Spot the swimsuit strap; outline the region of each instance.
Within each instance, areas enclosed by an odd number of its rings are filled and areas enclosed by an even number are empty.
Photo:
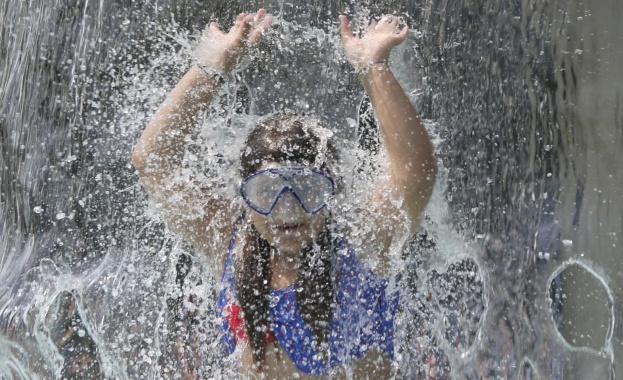
[[[335,284],[336,307],[330,318],[328,342],[330,355],[325,359],[319,356],[315,348],[310,344],[315,338],[310,326],[305,322],[299,312],[293,287],[269,291],[271,302],[269,311],[270,332],[267,332],[267,342],[276,340],[288,355],[297,368],[304,373],[319,375],[327,374],[331,367],[351,362],[354,359],[363,357],[369,348],[377,347],[393,360],[393,324],[398,302],[398,293],[388,293],[387,285],[388,281],[376,275],[361,263],[347,240],[337,232],[333,240],[332,255]],[[237,232],[243,216],[237,222],[234,234],[231,239],[224,266],[222,286],[218,302],[219,313],[222,319],[221,331],[226,350],[230,355],[234,352],[238,342],[248,339],[240,307],[236,300],[234,254]]]

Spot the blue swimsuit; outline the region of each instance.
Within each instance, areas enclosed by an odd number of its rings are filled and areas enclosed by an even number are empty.
[[[328,362],[323,359],[310,344],[314,338],[313,332],[299,314],[292,285],[281,289],[269,291],[269,319],[272,332],[267,338],[267,342],[277,340],[298,369],[306,374],[323,375],[328,373],[331,367],[349,363],[354,359],[361,358],[372,348],[378,348],[392,360],[394,355],[393,324],[398,302],[398,293],[387,291],[388,281],[378,276],[363,266],[344,239],[338,239],[336,247],[336,264],[337,276],[335,289],[337,306],[330,318],[328,342],[330,353]],[[238,341],[247,339],[240,307],[237,302],[233,251],[236,239],[235,233],[230,242],[226,259],[218,303],[219,314],[222,320],[222,336],[228,353],[232,355]]]

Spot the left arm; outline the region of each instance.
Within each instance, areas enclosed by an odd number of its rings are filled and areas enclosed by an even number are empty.
[[[381,272],[387,265],[387,253],[393,238],[393,233],[401,222],[400,213],[404,211],[410,222],[410,232],[414,232],[420,224],[421,216],[431,197],[437,169],[433,146],[424,126],[404,91],[389,68],[387,62],[391,49],[405,40],[408,32],[408,27],[404,27],[401,31],[397,30],[398,20],[386,15],[378,22],[373,22],[363,37],[357,37],[352,34],[347,18],[341,15],[341,33],[345,51],[350,62],[360,74],[360,79],[370,99],[379,122],[383,140],[389,156],[391,172],[389,180],[376,189],[371,200],[376,218],[376,229],[371,231],[366,241],[378,243],[369,245],[371,251],[367,254],[379,255]]]
[[[361,75],[361,80],[370,98],[380,124],[384,142],[387,150],[391,165],[391,176],[389,182],[375,192],[373,200],[381,200],[380,192],[389,191],[404,200],[403,208],[413,223],[414,227],[418,226],[421,215],[427,205],[431,195],[436,174],[436,164],[433,147],[427,132],[406,95],[386,64],[375,64],[371,68]]]

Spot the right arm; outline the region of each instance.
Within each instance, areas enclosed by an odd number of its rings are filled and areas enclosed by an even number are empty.
[[[134,149],[132,160],[138,172],[141,183],[161,210],[170,228],[179,233],[198,250],[208,254],[220,251],[221,246],[213,246],[218,242],[226,242],[233,231],[234,225],[232,218],[236,218],[240,213],[232,200],[217,197],[209,187],[190,178],[182,181],[175,181],[184,156],[187,137],[194,129],[201,111],[212,101],[218,88],[218,81],[199,67],[193,66],[184,76],[161,105],[144,131]],[[243,14],[238,16],[234,25],[227,34],[221,32],[217,24],[213,22],[206,28],[204,38],[197,50],[197,58],[202,65],[220,74],[225,75],[234,68],[240,56],[246,52],[247,48],[258,42],[265,28],[270,25],[271,17],[265,15],[265,11],[261,10],[254,16]]]
[[[210,247],[208,243],[221,240],[213,234],[228,234],[228,222],[220,217],[223,212],[234,207],[234,203],[226,199],[217,199],[206,186],[191,178],[177,179],[185,152],[187,136],[193,131],[201,110],[211,101],[218,86],[217,81],[210,77],[195,65],[184,76],[159,108],[136,144],[132,157],[133,164],[138,171],[140,182],[158,207],[169,227],[178,233],[198,250],[210,254],[220,247]]]

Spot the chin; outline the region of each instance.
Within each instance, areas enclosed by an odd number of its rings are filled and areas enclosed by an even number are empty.
[[[275,247],[277,251],[278,252],[282,254],[287,256],[291,256],[296,254],[301,251],[301,250],[303,246],[299,244],[291,244],[293,245],[287,244],[276,244]]]
[[[306,218],[300,218],[294,221],[283,221],[256,216],[254,222],[257,230],[274,248],[287,254],[296,253],[305,247],[310,246],[314,241],[322,227],[324,219],[320,217]]]
[[[299,251],[308,245],[312,244],[313,239],[309,236],[304,237],[292,235],[277,234],[271,243],[276,249],[285,253],[295,253]]]

